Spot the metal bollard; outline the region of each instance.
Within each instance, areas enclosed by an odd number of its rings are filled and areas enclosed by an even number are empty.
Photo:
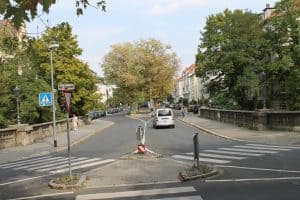
[[[194,162],[196,162],[195,164],[198,168],[199,166],[199,146],[198,133],[196,133],[196,135],[195,133],[193,137],[194,153]]]

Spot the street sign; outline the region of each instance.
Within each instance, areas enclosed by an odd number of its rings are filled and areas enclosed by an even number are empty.
[[[50,92],[42,92],[44,93],[39,93],[39,106],[52,106],[52,93]]]
[[[58,86],[58,90],[60,91],[69,90],[74,90],[75,89],[75,85],[73,84],[61,84]]]

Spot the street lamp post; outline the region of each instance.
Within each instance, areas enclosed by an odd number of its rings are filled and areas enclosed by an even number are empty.
[[[53,60],[53,51],[57,49],[59,46],[59,45],[54,43],[49,46],[50,54],[51,73],[51,80],[52,104],[53,123],[53,135],[54,147],[57,147],[56,130],[56,114],[55,97],[55,92],[56,90],[54,88],[54,77]]]
[[[21,90],[17,85],[14,89],[15,97],[16,95],[17,109],[17,123],[19,126],[20,122],[20,106],[19,108],[20,98],[19,100]]]

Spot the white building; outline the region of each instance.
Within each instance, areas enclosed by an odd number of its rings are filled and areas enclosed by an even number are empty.
[[[183,82],[183,78],[181,77],[176,77],[174,81],[174,94],[173,92],[174,101],[177,102],[181,99],[179,98],[184,98],[183,93],[183,89],[184,85]]]
[[[183,70],[182,72],[182,76],[175,79],[175,88],[174,95],[175,101],[179,101],[180,97],[187,99],[188,99],[189,102],[194,101],[198,102],[203,99],[207,99],[208,95],[206,94],[206,90],[203,83],[201,78],[197,77],[195,72],[197,65],[193,64]]]
[[[116,89],[117,88],[116,85],[111,85],[97,84],[97,91],[96,93],[100,94],[102,97],[101,102],[104,104],[106,104],[108,99],[112,98],[113,96],[113,89]]]

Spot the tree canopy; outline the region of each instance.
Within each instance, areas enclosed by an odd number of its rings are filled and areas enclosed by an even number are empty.
[[[4,15],[4,19],[9,19],[16,27],[20,27],[20,25],[26,21],[28,22],[35,18],[38,14],[38,7],[41,6],[43,12],[49,13],[50,8],[52,5],[57,3],[56,0],[1,0],[0,3],[0,15]],[[81,15],[83,14],[83,10],[90,6],[97,8],[101,8],[103,12],[106,8],[106,2],[105,0],[101,0],[97,1],[95,5],[91,5],[90,0],[73,0],[74,5],[76,8],[76,13],[77,15]]]
[[[73,112],[79,115],[83,115],[94,108],[94,102],[101,98],[95,94],[96,90],[96,85],[99,81],[94,72],[90,70],[88,65],[77,58],[82,53],[82,49],[79,48],[76,36],[72,34],[72,27],[68,23],[64,22],[52,28],[48,28],[42,36],[41,38],[36,40],[33,44],[35,52],[36,53],[41,70],[41,76],[50,83],[50,71],[51,67],[50,62],[50,54],[48,48],[50,44],[54,42],[60,45],[57,50],[53,51],[53,56],[55,76],[55,87],[57,88],[59,84],[70,83],[76,84],[75,90],[72,95],[72,102]]]
[[[263,59],[265,56],[265,49],[266,41],[264,38],[264,33],[258,15],[248,11],[236,10],[235,11],[225,10],[224,12],[209,16],[206,23],[198,49],[198,53],[196,57],[197,69],[197,75],[204,78],[206,80],[210,80],[207,86],[209,92],[212,97],[215,95],[222,93],[229,101],[236,102],[243,107],[247,107],[247,92],[249,89],[253,93],[257,90],[258,84],[258,79],[256,74],[262,70],[264,65]]]
[[[152,99],[155,103],[167,97],[172,91],[174,74],[178,67],[179,60],[169,45],[162,44],[160,41],[153,39],[139,41],[113,45],[111,46],[112,50],[105,56],[102,66],[107,82],[116,84],[119,88],[118,92],[122,94],[129,104],[138,103]]]

